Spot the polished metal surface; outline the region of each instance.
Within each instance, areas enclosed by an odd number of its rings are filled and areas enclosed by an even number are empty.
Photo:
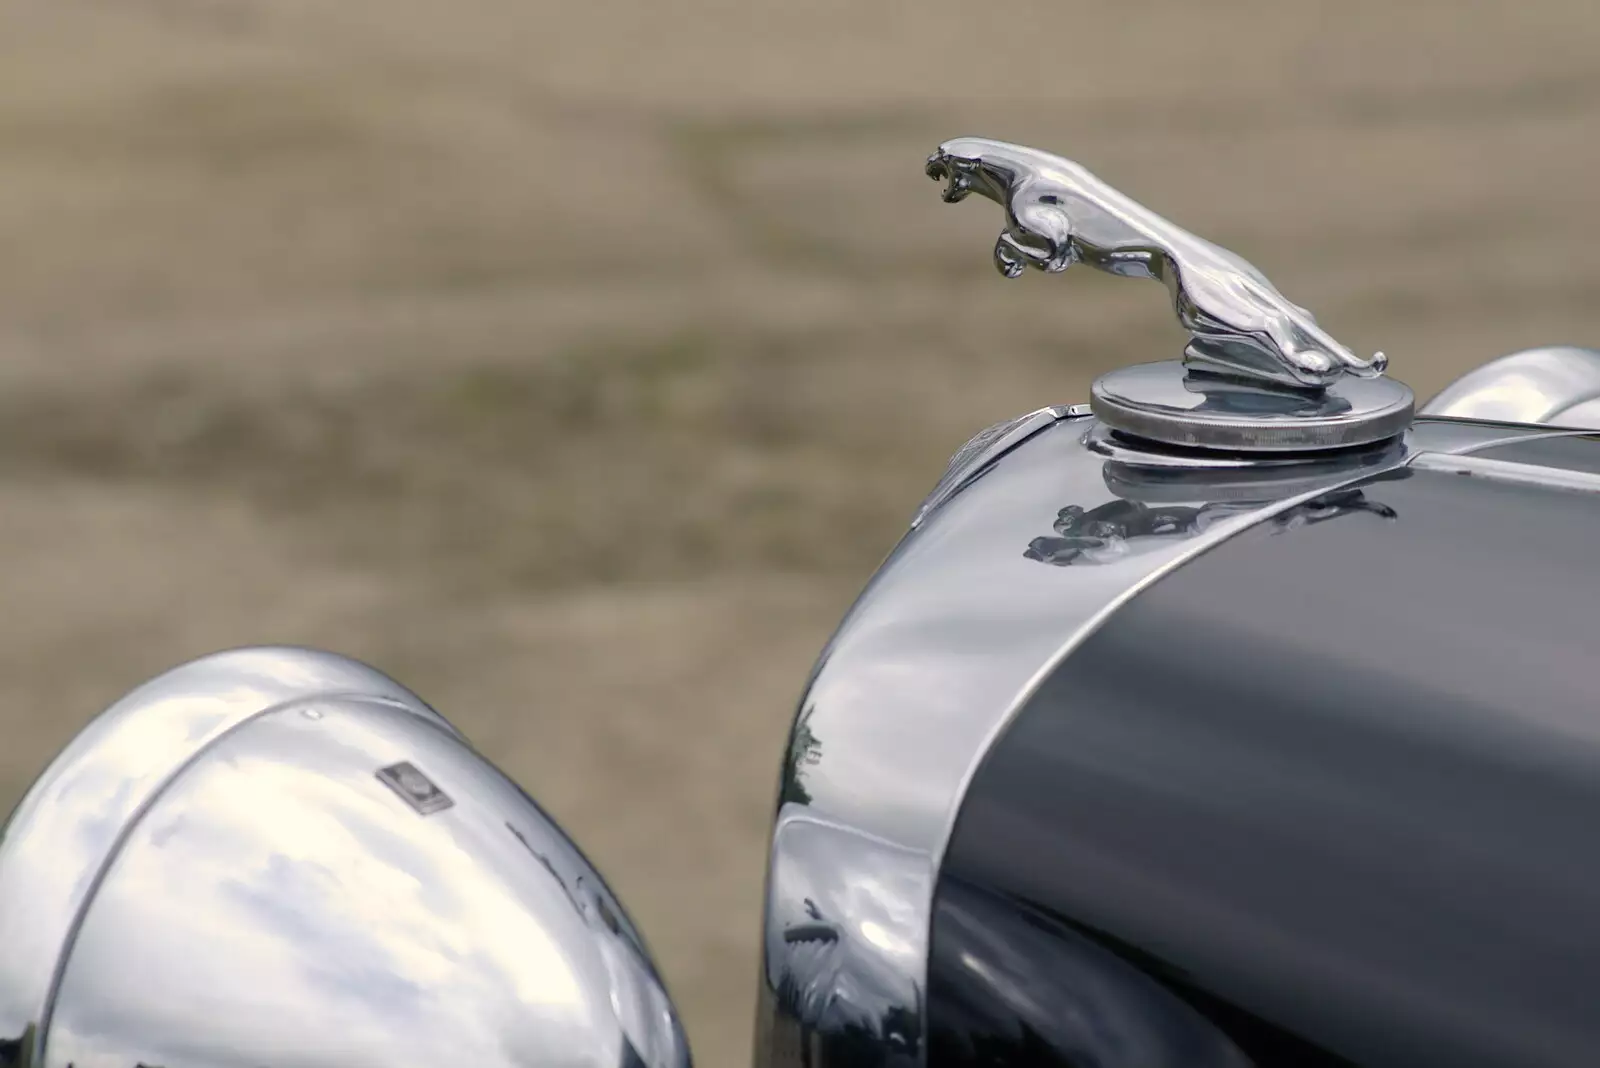
[[[1030,909],[981,887],[944,876],[937,893],[930,977],[930,1068],[1010,1068],[1016,1066],[1119,1068],[1334,1068],[1313,1062],[1271,1063],[1248,1059],[1196,1006],[1081,930],[1041,909]]]
[[[1028,266],[1055,274],[1079,262],[1114,275],[1155,279],[1168,286],[1180,324],[1191,333],[1190,364],[1236,377],[1303,387],[1327,387],[1347,373],[1369,378],[1383,373],[1387,361],[1381,353],[1363,361],[1321,328],[1309,311],[1287,300],[1258,269],[1237,255],[1178,227],[1104,182],[1078,163],[1032,148],[984,138],[964,137],[943,142],[927,161],[928,176],[945,181],[945,200],[955,203],[975,191],[1005,208],[1007,223],[995,246],[996,265],[1008,277],[1016,277]]]
[[[79,733],[26,793],[0,836],[0,981],[0,1041],[15,1040],[37,1023],[46,1006],[56,963],[105,860],[123,832],[171,775],[197,750],[246,719],[285,702],[317,694],[362,693],[432,722],[444,722],[413,694],[376,671],[346,659],[308,650],[284,648],[231,651],[199,660],[149,681],[124,697]]]
[[[1600,634],[1593,625],[1600,578],[1591,561],[1600,526],[1600,497],[1559,484],[1563,472],[1597,473],[1600,440],[1556,435],[1487,451],[1543,460],[1508,465],[1540,470],[1539,482],[1457,477],[1424,450],[1409,465],[1321,498],[1330,508],[1286,530],[1264,522],[1191,560],[1131,601],[1071,654],[1018,712],[973,779],[939,876],[929,990],[931,1068],[977,1068],[1004,1064],[1261,1068],[1518,1068],[1595,1065],[1600,1041],[1593,991],[1600,969],[1594,813],[1600,809]]]
[[[1551,346],[1525,350],[1496,359],[1463,375],[1422,406],[1421,415],[1600,429],[1600,351],[1573,346]]]
[[[1411,423],[1415,401],[1410,388],[1390,378],[1347,379],[1315,392],[1242,386],[1215,376],[1186,375],[1177,360],[1130,366],[1107,373],[1095,381],[1091,390],[1096,414],[1110,429],[1172,445],[1267,453],[1294,453],[1359,446],[1395,438]]]
[[[901,542],[861,596],[824,652],[800,705],[785,766],[769,861],[757,1064],[789,1064],[804,1051],[811,1063],[924,1064],[926,1020],[922,1017],[933,881],[968,779],[987,746],[1040,676],[1122,604],[1164,573],[1247,527],[1279,516],[1300,523],[1351,502],[1313,503],[1351,481],[1404,464],[1408,447],[1359,456],[1306,476],[1304,467],[1281,469],[1277,486],[1258,482],[1241,497],[1238,470],[1188,472],[1188,481],[1133,471],[1088,449],[1084,422],[1062,419],[1032,435],[948,498]],[[1068,508],[1109,526],[1051,534]],[[1076,545],[1041,544],[1039,538],[1079,538]],[[1161,496],[1159,505],[1144,505],[1139,495]],[[1455,443],[1485,440],[1462,434]]]
[[[1125,602],[1185,562],[1258,523],[1286,531],[1359,511],[1387,520],[1382,504],[1344,491],[1356,481],[1403,467],[1417,452],[1461,453],[1560,433],[1448,420],[1419,420],[1392,448],[1364,451],[1323,463],[1162,469],[1110,458],[1091,447],[1105,432],[1095,420],[1054,420],[961,485],[905,537],[871,581],[822,654],[801,702],[790,739],[769,856],[756,1065],[926,1064],[926,980],[934,880],[969,780],[989,746],[1041,681]]]
[[[352,1068],[442,1064],[677,1067],[689,1064],[684,1037],[642,941],[599,876],[550,818],[419,699],[377,672],[332,654],[270,647],[223,653],[182,666],[138,688],[88,726],[31,789],[0,837],[0,915],[7,951],[0,959],[0,984],[10,1062],[35,1068],[254,1068],[261,1065]]]
[[[1418,470],[1428,470],[1499,482],[1526,485],[1591,494],[1600,493],[1600,474],[1592,471],[1577,471],[1475,455],[1456,455],[1429,452],[1417,455],[1410,465]]]
[[[1321,328],[1309,311],[1287,300],[1255,267],[1236,254],[1195,236],[1132,200],[1074,162],[1032,148],[980,138],[960,138],[943,143],[927,160],[928,176],[945,181],[945,200],[956,203],[975,191],[1004,207],[1006,224],[995,246],[996,264],[1006,277],[1017,277],[1029,266],[1055,274],[1079,262],[1114,275],[1155,279],[1167,285],[1179,323],[1190,333],[1182,358],[1112,372],[1095,383],[1091,398],[1092,412],[1111,428],[1159,443],[1218,450],[1298,452],[1343,448],[1395,437],[1410,423],[1415,403],[1409,387],[1381,376],[1388,363],[1382,353],[1363,361]]]
[[[1315,470],[1327,463],[1344,463],[1349,454],[1361,452],[1380,452],[1401,446],[1398,440],[1375,444],[1369,449],[1355,449],[1330,453],[1331,457],[1309,458],[1304,455],[1215,451],[1169,446],[1120,434],[1096,420],[1084,435],[1084,446],[1103,458],[1145,468],[1157,468],[1178,471],[1209,470],[1219,472],[1230,470],[1245,472],[1265,471],[1285,467],[1307,467]]]
[[[952,457],[943,476],[919,507],[910,525],[914,528],[920,525],[931,512],[997,459],[1029,437],[1055,422],[1067,418],[1082,418],[1090,415],[1083,405],[1046,407],[987,428],[966,442]]]

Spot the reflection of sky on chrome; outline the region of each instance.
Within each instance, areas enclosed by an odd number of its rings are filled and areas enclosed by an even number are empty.
[[[308,1049],[353,1066],[417,1064],[620,1064],[621,1042],[610,1003],[611,971],[556,878],[505,829],[509,819],[544,848],[544,823],[518,791],[443,732],[373,706],[325,705],[320,721],[285,712],[263,717],[227,736],[173,786],[136,830],[95,902],[68,966],[50,1036],[50,1063],[123,1068],[134,1062],[309,1066]],[[446,812],[422,818],[376,780],[374,771],[402,759],[411,759],[458,801]]]
[[[801,1014],[849,1011],[868,1023],[888,1005],[915,1008],[925,979],[934,867],[961,798],[962,786],[1006,712],[1069,640],[1166,563],[1196,549],[1195,539],[1151,539],[1149,545],[1092,568],[1043,568],[1023,555],[1029,543],[1070,503],[1089,509],[1120,499],[1107,484],[1102,460],[1081,447],[1083,425],[1061,423],[1040,433],[953,498],[896,549],[831,641],[805,700],[819,758],[801,770],[810,806],[783,808],[775,833],[769,876],[768,979],[775,987],[785,976],[798,986]],[[838,944],[783,942],[784,928],[802,922],[807,898],[844,931]],[[1205,531],[1205,541],[1223,538],[1251,523],[1255,512],[1219,516]]]
[[[1044,568],[1022,556],[1032,537],[1048,531],[1059,508],[1072,503],[1089,510],[1120,499],[1106,484],[1102,461],[1077,443],[1083,428],[1064,423],[1043,432],[940,508],[939,516],[902,544],[836,638],[805,702],[814,711],[809,725],[820,742],[820,761],[803,772],[815,810],[909,847],[934,853],[942,842],[961,784],[990,730],[1034,675],[1079,628],[1143,577],[1186,548],[1184,539],[1154,539],[1119,558],[1084,568]],[[1253,513],[1223,516],[1206,533],[1215,537],[1248,524]]]
[[[804,805],[785,804],[774,833],[770,921],[766,933],[769,982],[776,988],[786,973],[801,991],[808,1023],[855,1022],[876,1030],[887,1010],[917,1008],[927,931],[918,902],[928,897],[931,875],[924,856],[808,815]],[[785,943],[784,929],[812,921],[804,903],[813,902],[820,919],[838,926],[840,941],[829,945]]]
[[[0,957],[0,1035],[15,1035],[42,1003],[57,954],[80,902],[116,839],[138,808],[173,770],[210,739],[246,717],[303,692],[358,691],[393,701],[412,701],[417,712],[436,719],[397,684],[364,665],[330,654],[300,649],[262,648],[224,652],[186,664],[135,689],[86,727],[56,759],[14,813],[0,844],[0,941],[7,949]]]
[[[1530,375],[1519,373],[1506,373],[1490,387],[1476,392],[1470,403],[1458,405],[1463,411],[1451,413],[1473,418],[1528,419],[1527,413],[1534,412],[1542,416],[1556,403],[1545,383]]]

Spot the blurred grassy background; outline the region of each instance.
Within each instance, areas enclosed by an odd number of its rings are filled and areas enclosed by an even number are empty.
[[[57,746],[118,693],[179,660],[258,640],[324,645],[375,662],[420,691],[547,805],[598,860],[653,940],[704,1065],[739,1065],[747,1058],[764,843],[782,738],[813,655],[955,447],[982,425],[1049,403],[1080,401],[1097,370],[1175,354],[1178,337],[1160,288],[1082,276],[1003,283],[988,265],[999,209],[943,206],[920,166],[938,140],[968,132],[1033,143],[1074,157],[1183,224],[1245,254],[1362,354],[1381,347],[1423,396],[1473,364],[1537,342],[1599,343],[1600,10],[1591,2],[1019,2],[991,12],[956,3],[587,0],[583,3],[257,0],[26,0],[0,13],[0,656],[0,805],[9,805]]]

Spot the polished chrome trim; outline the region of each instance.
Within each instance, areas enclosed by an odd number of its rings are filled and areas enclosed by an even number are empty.
[[[1495,359],[1458,378],[1421,407],[1420,415],[1600,429],[1600,351],[1576,346],[1549,346],[1520,351]]]
[[[910,524],[914,528],[921,525],[931,513],[989,465],[1033,435],[1060,420],[1079,418],[1089,415],[1086,404],[1065,406],[1050,406],[987,428],[967,441],[952,457],[943,476],[918,509]]]
[[[1186,374],[1180,361],[1165,361],[1118,368],[1095,379],[1091,392],[1094,413],[1106,426],[1124,434],[1173,446],[1273,455],[1300,454],[1364,446],[1398,437],[1414,419],[1414,396],[1409,387],[1389,377],[1351,378],[1314,391],[1247,387],[1219,376]]]
[[[846,1033],[873,1036],[885,1064],[925,1064],[927,1022],[923,1015],[932,903],[937,874],[969,783],[988,750],[1044,678],[1132,597],[1199,554],[1260,522],[1286,521],[1324,495],[1405,465],[1418,451],[1449,453],[1561,432],[1423,419],[1395,447],[1329,464],[1185,469],[1139,466],[1136,451],[1112,460],[1090,447],[1104,436],[1097,423],[1055,422],[1011,449],[980,478],[966,481],[898,545],[846,616],[813,671],[791,731],[769,856],[756,1065],[774,1067],[802,1054],[816,1068],[830,1063],[829,1042]]]
[[[1522,426],[1516,433],[1511,433],[1451,449],[1440,448],[1432,451],[1448,453],[1452,455],[1468,455],[1494,448],[1535,440],[1545,440],[1557,438],[1593,436],[1598,432],[1592,429],[1559,430],[1549,429],[1535,431]]]
[[[1600,474],[1472,455],[1427,452],[1419,454],[1412,459],[1411,466],[1416,469],[1481,478],[1488,480],[1583,493],[1600,493]]]
[[[1523,424],[1459,419],[1447,417],[1423,417],[1418,419],[1406,436],[1406,441],[1412,443],[1413,451],[1424,451],[1465,454],[1528,441],[1593,434],[1589,430],[1563,430]]]
[[[1169,446],[1120,434],[1097,420],[1088,428],[1083,440],[1087,449],[1107,459],[1145,468],[1159,468],[1181,471],[1211,470],[1220,473],[1227,470],[1260,472],[1291,467],[1301,470],[1345,463],[1358,451],[1376,454],[1401,445],[1398,433],[1392,441],[1380,442],[1325,456],[1309,456],[1298,454],[1249,453]]]
[[[976,759],[969,765],[956,790],[956,804],[950,808],[935,860],[935,869],[941,867],[953,834],[961,803],[984,757],[1039,688],[1078,647],[1136,595],[1196,557],[1248,529],[1336,491],[1406,465],[1411,457],[1405,449],[1398,449],[1386,455],[1380,464],[1325,474],[1319,484],[1305,489],[1303,479],[1290,482],[1298,490],[1291,496],[1257,502],[1256,506],[1212,527],[1186,544],[1185,551],[1163,558],[1106,601],[1093,607],[1092,611],[1022,686],[1002,716],[995,721],[979,746]]]
[[[769,856],[757,1064],[780,1064],[804,1047],[815,1064],[826,1064],[829,1036],[872,1035],[893,1063],[922,1064],[927,1023],[922,1014],[935,876],[968,783],[983,755],[1045,672],[1130,597],[1185,561],[1258,522],[1282,515],[1328,492],[1405,463],[1408,446],[1354,458],[1341,465],[1288,465],[1262,485],[1240,471],[1142,471],[1089,451],[1083,424],[1060,420],[1031,435],[976,479],[967,480],[897,546],[843,621],[815,668],[792,729]],[[1450,427],[1449,440],[1468,444],[1482,439]],[[1040,543],[1067,544],[1069,552],[1043,551]],[[1052,516],[1067,536],[1050,538]]]

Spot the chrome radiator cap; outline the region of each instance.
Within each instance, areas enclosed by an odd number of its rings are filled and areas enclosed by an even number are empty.
[[[1111,430],[1160,445],[1263,454],[1304,453],[1369,445],[1399,436],[1411,423],[1416,402],[1408,386],[1383,376],[1388,360],[1380,353],[1364,361],[1322,329],[1309,311],[1288,301],[1257,268],[1235,254],[1182,229],[1118,191],[1075,162],[1033,148],[969,136],[944,142],[927,161],[928,176],[945,181],[945,200],[955,203],[975,191],[1005,208],[1006,225],[994,248],[995,263],[1004,276],[1016,278],[1028,267],[1057,274],[1078,263],[1119,276],[1156,279],[1168,287],[1177,318],[1190,337],[1181,358],[1118,369],[1096,380],[1090,396],[1094,415]]]
[[[256,648],[217,654],[179,667],[135,690],[87,726],[42,775],[6,824],[0,853],[0,1063],[49,1067],[301,1065],[310,1068],[390,1068],[398,1064],[575,1065],[683,1068],[689,1064],[684,1034],[642,941],[599,875],[551,818],[417,697],[371,668],[330,654],[294,648]]]

